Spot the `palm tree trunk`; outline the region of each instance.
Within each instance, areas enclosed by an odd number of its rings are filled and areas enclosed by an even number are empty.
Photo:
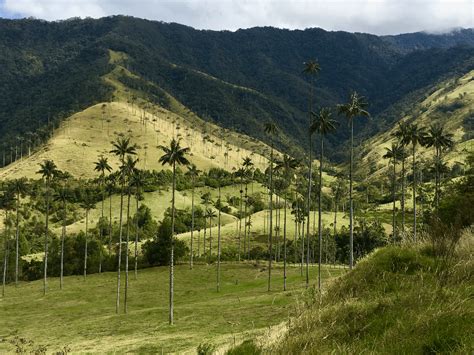
[[[301,265],[300,269],[301,273],[301,276],[303,276],[304,258],[305,242],[305,220],[306,220],[305,216],[303,216],[301,226]]]
[[[64,244],[66,232],[66,225],[67,209],[67,205],[66,200],[63,200],[63,221],[61,237],[61,259],[60,264],[61,262],[60,269],[60,288],[62,291],[63,287],[63,283],[64,267]]]
[[[336,199],[334,202],[335,206],[334,215],[334,224],[333,222],[334,230],[334,237],[337,233],[337,220],[338,204]]]
[[[191,229],[190,252],[190,269],[194,268],[193,267],[193,243],[194,223],[194,178],[193,176],[192,189],[192,204],[191,208],[192,210]]]
[[[103,240],[103,230],[102,225],[100,225],[99,230],[99,275],[102,271],[102,258]],[[101,211],[101,224],[102,224],[104,217],[104,204],[105,196],[104,191],[103,176],[102,178],[102,192]]]
[[[310,224],[311,204],[311,200],[312,178],[312,140],[311,133],[309,133],[309,160],[308,165],[309,171],[308,175],[307,202],[307,223],[306,228],[307,226],[306,234],[307,240],[306,247],[307,251],[306,266],[306,287],[309,287],[309,263],[310,247],[309,249],[310,243]]]
[[[8,241],[9,237],[9,228],[6,227],[5,230],[4,237],[5,235],[4,255],[3,269],[2,288],[2,297],[6,296],[5,295],[6,278],[7,274],[8,259],[9,249],[9,245]],[[8,210],[6,210],[5,215],[5,221],[9,220],[8,219]]]
[[[219,202],[218,215],[218,240],[217,271],[217,292],[220,292],[220,268],[221,248],[221,205],[220,207],[221,201],[221,186],[219,182],[218,189],[218,198]]]
[[[242,215],[243,185],[243,176],[240,176],[240,189],[239,218],[238,237],[238,259],[239,263],[241,259],[241,240],[242,220]],[[244,241],[244,254],[245,252],[245,239]],[[245,222],[244,220],[244,230],[245,228]]]
[[[416,226],[417,228],[416,222],[417,224],[416,205],[416,190],[417,186],[416,169],[416,159],[415,155],[416,151],[416,146],[417,145],[413,144],[413,170],[413,215],[414,219],[413,226],[413,231],[414,241],[416,244],[417,238],[417,231]]]
[[[351,128],[351,138],[350,145],[351,143],[350,152],[350,170],[349,174],[350,182],[349,196],[350,204],[350,245],[349,266],[351,270],[352,270],[354,262],[353,257],[353,120],[352,118],[350,122]]]
[[[17,195],[16,212],[16,250],[15,271],[15,285],[17,288],[18,284],[19,264],[19,210],[20,198],[20,194],[18,191]]]
[[[393,201],[392,222],[392,239],[395,244],[396,238],[396,218],[395,220],[396,212],[396,166],[396,162],[394,159],[393,163],[393,167],[392,186],[392,197]]]
[[[249,261],[250,259],[250,226],[247,226],[247,220],[251,221],[249,217],[247,217],[248,209],[248,183],[246,180],[245,189],[245,202],[244,221],[244,238],[247,239],[247,257]]]
[[[321,149],[319,169],[319,178],[318,209],[318,237],[319,245],[318,268],[318,288],[321,292],[321,276],[322,242],[322,187],[322,176],[323,154],[323,135],[321,135]]]
[[[286,273],[287,261],[287,238],[286,234],[287,230],[287,200],[285,197],[284,202],[284,208],[283,235],[283,261],[284,265],[283,280],[284,278],[283,290],[286,291],[287,271]]]
[[[401,185],[402,191],[401,204],[402,220],[401,227],[402,233],[404,233],[405,219],[405,158],[403,155],[402,160],[402,178]]]
[[[86,280],[87,272],[87,267],[88,241],[88,218],[89,212],[90,211],[86,210],[86,223],[85,238],[85,242],[84,261],[84,269],[83,271],[84,281]]]
[[[124,312],[127,313],[128,299],[129,274],[129,246],[130,224],[130,202],[131,198],[130,187],[128,187],[127,206],[127,220],[126,239],[125,262],[125,279],[124,302]]]
[[[268,265],[268,291],[272,290],[271,289],[271,278],[272,258],[272,247],[273,249],[272,240],[273,239],[272,230],[273,226],[272,225],[273,219],[272,221],[273,213],[273,175],[273,143],[272,141],[271,148],[270,163],[269,196],[269,233],[268,237],[269,239],[268,248],[269,252]]]
[[[49,215],[49,209],[50,205],[49,190],[49,181],[48,179],[46,186],[47,190],[46,191],[46,211],[45,232],[45,239],[44,260],[44,270],[43,291],[43,295],[46,295],[47,287],[47,279],[48,257],[48,237]]]
[[[112,194],[110,194],[109,199],[109,244],[108,242],[109,255],[110,257],[112,246],[112,236],[113,232],[112,227]]]
[[[169,291],[169,324],[173,326],[174,320],[174,244],[175,222],[175,199],[176,177],[176,164],[173,160],[173,169],[172,192],[172,214],[171,218],[172,222],[171,248],[170,253],[170,267],[169,272],[170,270]]]
[[[209,262],[211,262],[212,252],[212,217],[210,217],[209,220],[209,253]]]
[[[135,224],[136,230],[135,236],[134,255],[134,275],[136,281],[138,274],[137,269],[138,271],[138,247],[139,227],[138,219],[139,203],[139,197],[137,192],[136,197],[136,226]]]
[[[123,229],[122,225],[123,221],[123,208],[124,182],[122,180],[121,186],[120,199],[120,203],[119,226],[119,235],[118,256],[117,279],[116,305],[116,313],[118,314],[119,313],[120,301],[120,296],[121,274],[121,270],[122,248],[122,237]]]

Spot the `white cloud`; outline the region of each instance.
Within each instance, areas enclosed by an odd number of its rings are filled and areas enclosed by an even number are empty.
[[[271,26],[289,28],[321,27],[328,30],[340,30],[387,34],[420,31],[441,31],[458,27],[474,27],[474,0],[3,0],[3,12],[11,15],[30,16],[49,20],[64,19],[72,17],[98,17],[121,14],[168,22],[177,22],[198,28],[219,30],[224,29],[234,30],[256,26]]]

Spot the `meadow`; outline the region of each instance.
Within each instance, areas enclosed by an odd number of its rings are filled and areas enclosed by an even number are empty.
[[[61,351],[66,348],[73,352],[183,352],[195,352],[198,345],[230,346],[263,333],[271,327],[287,321],[301,309],[308,298],[303,278],[300,274],[299,267],[290,266],[288,270],[288,287],[286,292],[282,292],[283,278],[283,269],[281,264],[274,266],[271,292],[267,292],[267,276],[266,261],[258,263],[226,263],[222,265],[221,293],[216,292],[216,266],[212,264],[196,264],[192,271],[188,265],[177,265],[175,269],[175,325],[168,325],[168,267],[162,267],[139,270],[138,279],[134,279],[131,273],[128,313],[115,314],[115,295],[116,273],[90,274],[85,282],[80,276],[65,277],[64,290],[60,291],[58,278],[49,278],[49,293],[43,297],[41,281],[6,286],[6,297],[0,300],[1,317],[0,328],[0,352],[13,352],[16,347],[12,343],[16,336],[34,342],[28,349],[37,349],[42,345],[50,352]],[[325,282],[343,273],[343,268],[323,267],[322,274]],[[318,269],[312,266],[310,271],[313,283]]]

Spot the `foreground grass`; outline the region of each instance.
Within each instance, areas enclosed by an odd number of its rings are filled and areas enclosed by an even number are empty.
[[[274,352],[281,353],[352,353],[432,354],[439,353],[473,353],[474,315],[473,287],[474,263],[472,257],[473,250],[471,241],[470,246],[460,251],[450,270],[448,278],[443,283],[436,271],[440,265],[432,255],[429,247],[417,248],[388,247],[377,251],[371,256],[359,263],[353,272],[348,273],[334,283],[329,289],[321,304],[317,303],[309,310],[302,313]]]
[[[126,352],[169,352],[193,350],[201,343],[221,344],[250,336],[269,326],[280,323],[288,318],[305,298],[304,280],[299,274],[299,268],[290,267],[287,292],[282,292],[282,269],[279,264],[275,269],[271,292],[266,292],[267,269],[263,265],[242,264],[222,264],[222,284],[220,294],[215,291],[216,265],[196,265],[192,271],[187,265],[177,265],[175,281],[175,326],[168,326],[168,268],[163,267],[139,270],[138,280],[134,280],[131,273],[128,314],[115,315],[115,297],[116,273],[107,273],[88,276],[87,281],[75,276],[65,278],[65,288],[61,292],[57,279],[50,279],[48,293],[43,297],[41,281],[20,284],[18,288],[8,285],[5,298],[0,300],[0,338],[11,340],[15,335],[45,346],[49,352],[59,351],[66,346],[73,352]],[[342,269],[326,268],[323,273],[325,279],[339,275]],[[12,345],[5,341],[0,343],[0,352],[14,351]],[[315,267],[311,269],[313,282],[318,271]]]

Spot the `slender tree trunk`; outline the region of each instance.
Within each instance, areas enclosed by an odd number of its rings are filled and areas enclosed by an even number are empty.
[[[333,222],[334,230],[334,237],[337,233],[337,220],[338,204],[336,198],[334,202],[335,203],[334,218],[334,224]]]
[[[248,183],[246,180],[245,189],[245,203],[244,222],[244,236],[247,240],[247,257],[249,261],[250,259],[250,226],[247,226],[247,221],[250,221],[250,217],[247,216],[248,210]]]
[[[138,218],[139,206],[139,199],[138,192],[137,190],[136,199],[136,223],[135,228],[136,226],[135,236],[134,255],[134,275],[136,281],[138,274],[138,248],[139,228]]]
[[[48,238],[49,216],[50,198],[50,194],[49,190],[50,186],[49,180],[48,178],[46,185],[47,190],[46,191],[46,210],[45,231],[45,241],[44,262],[44,270],[43,291],[43,295],[46,295],[47,287],[47,279],[48,257]]]
[[[121,270],[122,248],[122,241],[123,225],[122,227],[123,221],[123,208],[124,186],[124,182],[122,180],[121,186],[120,199],[120,203],[119,226],[119,238],[118,253],[117,258],[118,256],[117,277],[117,281],[116,304],[116,313],[118,314],[119,313],[120,301],[120,297],[121,275]]]
[[[401,185],[402,191],[401,204],[402,220],[401,227],[402,233],[404,233],[405,219],[405,158],[403,155],[402,160],[402,174]]]
[[[301,226],[301,267],[301,276],[303,276],[304,259],[305,241],[305,220],[306,220],[305,216],[303,216]]]
[[[321,292],[321,277],[322,245],[322,176],[323,154],[323,146],[324,148],[323,141],[324,143],[323,135],[321,135],[321,151],[320,155],[319,174],[319,178],[318,209],[318,237],[319,245],[318,268],[318,288]]]
[[[102,223],[104,219],[104,208],[105,198],[104,189],[104,185],[103,180],[104,182],[104,178],[102,175],[102,182],[101,186],[102,190],[101,213],[101,222],[99,228],[99,275],[102,271],[102,259],[103,239],[103,234]]]
[[[221,210],[220,206],[221,202],[221,186],[219,182],[218,189],[218,198],[219,202],[218,217],[218,240],[217,271],[217,292],[220,292],[220,271],[221,247]]]
[[[396,163],[394,159],[393,165],[392,190],[393,207],[392,218],[392,237],[394,244],[396,240],[396,189]]]
[[[209,220],[209,253],[209,262],[211,262],[212,252],[212,217],[210,217]]]
[[[417,145],[413,144],[413,173],[413,216],[414,220],[413,225],[413,231],[414,241],[416,244],[417,240],[417,227],[416,196],[417,181],[416,174],[416,155],[415,157],[416,151],[416,146]]]
[[[85,242],[84,261],[84,268],[83,272],[84,280],[85,282],[87,275],[87,266],[88,248],[88,220],[89,210],[86,210],[86,221],[85,238]]]
[[[63,287],[64,265],[64,245],[66,233],[66,225],[67,209],[67,205],[66,200],[63,200],[63,221],[61,237],[61,246],[60,275],[60,288],[62,291]]]
[[[193,267],[193,243],[194,223],[194,180],[194,176],[192,179],[192,202],[191,211],[192,209],[191,229],[190,252],[190,269],[194,268]]]
[[[4,236],[5,236],[4,255],[3,269],[2,288],[2,297],[6,296],[5,295],[5,291],[6,281],[7,271],[9,252],[9,242],[8,244],[9,236],[9,227],[8,229],[6,225]],[[8,217],[8,210],[6,210],[5,215],[5,223],[7,223]]]
[[[130,206],[131,196],[130,187],[128,187],[127,198],[127,226],[126,231],[125,264],[125,279],[124,302],[124,313],[127,313],[128,307],[128,298],[129,276],[129,247],[130,225]]]
[[[239,213],[239,217],[238,236],[238,260],[240,263],[241,259],[241,240],[242,220],[243,215],[242,217],[243,191],[243,176],[240,176],[240,194]],[[244,241],[244,254],[245,252],[245,239]],[[244,231],[246,226],[244,221]]]
[[[173,169],[172,192],[172,214],[171,218],[172,222],[171,248],[170,253],[170,275],[169,286],[170,284],[169,291],[169,324],[172,325],[174,324],[174,244],[175,222],[175,199],[176,177],[176,164],[173,160]]]
[[[286,291],[287,273],[287,233],[286,235],[287,229],[287,201],[285,197],[284,202],[284,211],[283,232],[283,249],[284,273],[283,277],[284,281],[283,287],[284,291]]]
[[[112,246],[112,236],[113,232],[112,223],[112,192],[109,197],[109,244],[108,242],[109,255],[110,257]]]
[[[308,175],[307,202],[307,225],[306,236],[307,240],[306,251],[307,256],[306,261],[306,288],[309,287],[309,263],[310,247],[309,249],[310,243],[310,224],[311,204],[311,200],[312,178],[312,138],[309,132],[309,160],[308,165],[309,171]]]
[[[271,275],[272,261],[273,255],[272,257],[272,252],[273,244],[272,246],[273,237],[272,232],[273,226],[272,222],[273,212],[273,159],[273,142],[272,140],[271,148],[270,163],[269,196],[269,214],[269,240],[268,247],[269,251],[268,268],[268,291],[272,290],[271,289]]]
[[[350,181],[349,195],[350,205],[350,246],[349,265],[351,270],[352,270],[354,262],[353,247],[353,239],[354,241],[353,234],[353,119],[350,120],[351,130],[351,140],[350,145],[351,143],[350,152],[350,171],[349,175]]]
[[[17,288],[18,284],[19,266],[19,214],[20,198],[20,194],[21,193],[17,192],[16,215],[16,247],[15,274],[15,285]]]

